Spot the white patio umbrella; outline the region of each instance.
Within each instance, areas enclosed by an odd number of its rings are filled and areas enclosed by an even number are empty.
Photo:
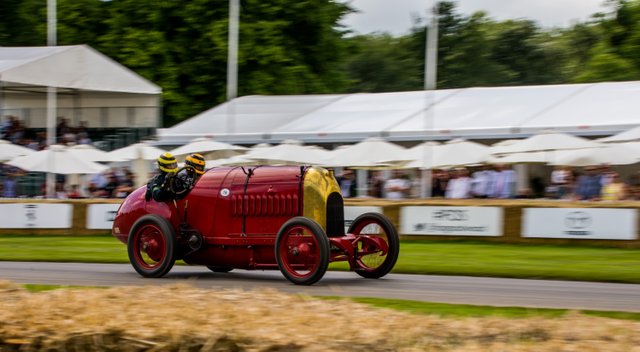
[[[518,141],[506,146],[502,147],[500,151],[501,154],[514,153],[537,152],[562,150],[579,149],[599,147],[602,144],[580,137],[574,136],[569,134],[553,132],[543,132],[525,139]]]
[[[606,143],[614,142],[618,142],[639,141],[640,139],[640,126],[633,128],[628,130],[609,137],[601,138],[596,141]]]
[[[148,143],[144,142],[139,142],[126,147],[114,150],[108,153],[112,156],[125,160],[133,160],[137,159],[150,160],[155,160],[159,156],[165,152],[165,150],[155,147]]]
[[[284,141],[282,144],[276,146],[255,148],[246,153],[242,158],[261,162],[266,165],[298,165],[302,164],[311,165],[324,165],[331,157],[331,152],[322,148],[315,146],[305,146],[297,143]]]
[[[640,153],[628,146],[616,144],[612,144],[597,148],[593,148],[577,150],[568,150],[555,152],[557,155],[551,164],[556,165],[572,166],[581,167],[585,166],[606,164],[611,165],[628,165],[640,162]]]
[[[502,152],[505,148],[506,147],[515,143],[521,141],[521,139],[506,139],[508,140],[503,140],[495,143],[490,146],[490,153],[493,154],[501,154]]]
[[[244,157],[246,154],[242,155],[236,155],[226,158],[207,160],[205,167],[208,168],[224,166],[245,166],[262,165],[263,163],[259,160],[251,160]],[[261,143],[253,146],[251,149],[254,150],[271,147],[271,145],[267,143]]]
[[[78,144],[80,145],[75,145],[68,148],[68,151],[88,160],[96,162],[118,162],[125,161],[125,159],[117,157],[110,153],[101,150],[91,145],[85,144]]]
[[[92,174],[105,171],[108,167],[85,159],[69,151],[69,148],[61,145],[52,145],[47,149],[28,155],[18,157],[6,163],[27,171],[43,172],[59,174]]]
[[[261,165],[265,164],[258,160],[252,160],[244,158],[244,155],[238,155],[227,158],[208,160],[206,160],[205,168],[210,168],[228,166],[248,166]]]
[[[489,160],[489,163],[494,164],[529,164],[544,163],[542,164],[552,163],[556,154],[562,151],[549,152],[545,151],[546,152],[534,152],[514,153],[498,155],[492,155]]]
[[[135,176],[135,186],[140,187],[148,182],[151,161],[157,159],[161,154],[165,153],[165,150],[156,147],[145,142],[141,142],[126,147],[114,150],[108,153],[112,156],[132,162],[131,163],[131,169]]]
[[[347,146],[343,148],[338,148],[334,150],[329,154],[330,160],[323,165],[325,166],[347,167],[365,169],[397,168],[412,159],[407,155],[407,149],[393,143],[387,142],[380,138],[369,138],[356,144]]]
[[[14,144],[9,141],[4,140],[0,140],[0,162],[11,160],[19,156],[28,155],[36,152],[31,149],[18,145]]]
[[[492,163],[540,163],[554,165],[559,165],[580,167],[584,166],[605,164],[616,165],[627,165],[637,163],[640,159],[640,144],[633,145],[625,143],[613,143],[609,144],[603,144],[599,147],[573,150],[560,150],[549,152],[541,152],[519,153],[508,154],[498,157],[494,156],[491,160]]]
[[[489,160],[490,155],[488,146],[482,144],[461,139],[455,139],[439,145],[427,144],[422,144],[420,148],[412,148],[409,155],[413,160],[404,166],[410,168],[420,168],[425,169],[444,168],[485,163]]]
[[[174,156],[180,156],[195,153],[200,153],[207,159],[211,159],[228,157],[244,153],[248,148],[217,141],[210,138],[196,138],[187,144],[174,149],[170,151]]]

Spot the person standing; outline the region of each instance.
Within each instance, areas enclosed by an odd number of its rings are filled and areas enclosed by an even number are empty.
[[[471,187],[473,198],[488,198],[490,189],[491,178],[490,167],[488,166],[483,166],[472,174],[472,183]]]
[[[446,194],[446,198],[455,199],[461,199],[470,198],[471,194],[472,182],[467,169],[465,168],[457,168],[455,171],[455,178],[451,179],[448,184]]]
[[[342,174],[342,175],[337,178],[337,181],[340,187],[343,198],[347,198],[356,197],[357,193],[356,192],[356,188],[357,186],[354,172],[350,169],[345,169]]]
[[[385,182],[384,178],[379,170],[375,170],[377,171],[373,171],[368,183],[369,189],[369,193],[368,191],[370,197],[379,198],[383,198],[383,191]]]
[[[607,184],[602,187],[601,194],[601,200],[607,201],[611,201],[620,200],[626,199],[627,193],[625,184],[621,179],[619,174],[615,172],[610,172],[610,180]]]
[[[550,178],[551,184],[548,193],[557,199],[563,198],[567,191],[567,184],[570,174],[569,176],[570,171],[566,168],[561,166],[557,166],[552,172]]]
[[[436,169],[432,171],[432,182],[431,197],[445,197],[447,187],[449,180],[449,171]]]
[[[7,173],[3,182],[3,184],[2,197],[7,198],[15,198],[19,195],[17,190],[18,186],[14,173]]]
[[[515,193],[514,191],[515,187],[516,179],[515,171],[511,169],[510,165],[496,165],[497,171],[495,178],[492,197],[506,199],[513,198]]]
[[[578,177],[575,193],[575,197],[579,200],[598,200],[601,194],[601,187],[602,189],[601,179],[597,172],[597,168],[590,166],[584,167],[585,174]]]
[[[399,170],[394,170],[394,176],[385,182],[385,192],[386,198],[391,199],[403,199],[407,198],[411,188],[411,181]]]

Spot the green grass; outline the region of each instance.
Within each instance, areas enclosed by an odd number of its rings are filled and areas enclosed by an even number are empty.
[[[24,284],[23,286],[30,292],[41,292],[54,290],[61,289],[73,288],[88,289],[96,289],[103,288],[105,287],[84,286],[62,285],[55,285],[35,284]]]
[[[432,315],[457,318],[476,317],[529,318],[534,317],[547,318],[558,318],[567,314],[571,310],[563,309],[531,308],[515,307],[499,307],[475,305],[437,303],[405,300],[374,298],[365,298],[361,297],[349,298],[328,296],[330,297],[318,297],[316,298],[335,300],[349,300],[381,308],[385,308],[417,314]],[[640,313],[624,312],[579,310],[578,312],[586,315],[604,317],[614,319],[640,321]]]
[[[95,236],[37,236],[3,235],[0,239],[0,260],[7,261],[42,261],[65,262],[88,262],[111,263],[128,263],[126,246],[111,235]]]
[[[402,241],[399,259],[393,271],[398,273],[456,275],[528,278],[614,282],[640,283],[640,249],[631,249],[604,247],[564,245],[509,244],[473,241]],[[0,237],[0,260],[9,261],[50,261],[83,262],[128,263],[126,246],[110,235],[98,236],[31,236],[5,235]],[[346,263],[335,263],[330,266],[330,270],[346,270]]]
[[[399,272],[410,272],[420,274],[436,274],[482,276],[579,280],[594,281],[629,282],[640,283],[640,249],[624,249],[620,248],[564,245],[545,245],[468,242],[403,242],[400,249],[401,254],[395,270]]]
[[[408,312],[416,314],[435,315],[446,317],[482,317],[491,316],[511,318],[545,317],[550,318],[561,317],[569,311],[564,309],[529,308],[517,307],[500,307],[460,304],[452,304],[393,299],[371,298],[362,297],[348,298],[329,296],[331,297],[318,297],[324,299],[349,300],[381,308],[385,308]]]

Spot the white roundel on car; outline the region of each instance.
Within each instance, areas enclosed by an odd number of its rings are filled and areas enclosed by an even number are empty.
[[[230,195],[230,190],[226,188],[224,188],[220,190],[220,194],[222,197],[226,197]]]

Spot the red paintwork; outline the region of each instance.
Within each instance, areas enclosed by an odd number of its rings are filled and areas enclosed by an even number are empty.
[[[299,197],[303,197],[300,190],[300,167],[275,167],[264,166],[257,168],[248,185],[245,193],[246,174],[241,167],[215,168],[207,171],[184,199],[178,201],[160,202],[144,200],[146,187],[139,188],[125,199],[114,220],[113,235],[126,244],[132,227],[136,220],[147,214],[156,214],[168,219],[178,236],[178,243],[185,249],[177,258],[191,264],[247,269],[278,269],[274,249],[277,232],[286,221],[301,214],[302,209],[298,205]],[[348,261],[352,270],[357,266],[355,255],[357,242],[369,236],[356,236],[348,234],[346,236],[329,238],[330,244],[343,251],[332,251],[330,261]],[[190,251],[186,245],[186,239],[180,236],[180,223],[187,223],[190,227],[203,235],[204,246],[199,251]],[[242,201],[243,194],[249,201],[245,202],[244,213],[252,215],[246,217],[245,228],[243,232]]]

